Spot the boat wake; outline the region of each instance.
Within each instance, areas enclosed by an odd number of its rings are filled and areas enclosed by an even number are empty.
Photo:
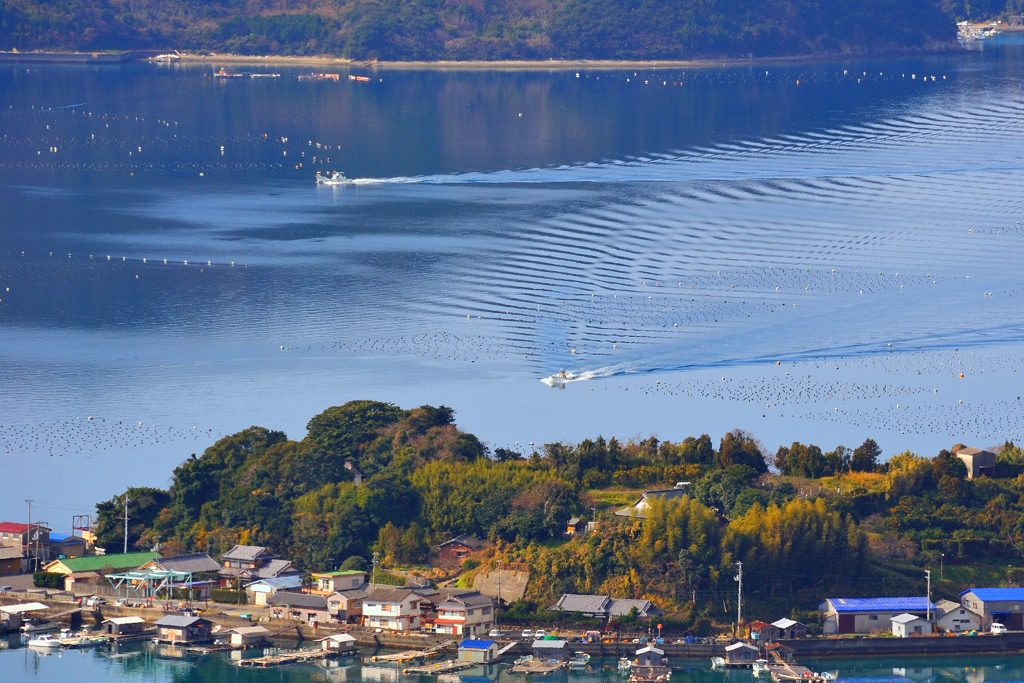
[[[563,387],[569,383],[579,382],[608,377],[622,373],[622,371],[611,367],[603,367],[592,370],[587,370],[578,372],[568,371],[562,371],[541,379],[541,382],[551,387]]]

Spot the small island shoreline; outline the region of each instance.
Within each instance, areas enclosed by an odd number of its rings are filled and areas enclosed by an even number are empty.
[[[955,43],[935,46],[925,50],[887,51],[883,53],[822,53],[777,57],[696,59],[686,60],[596,60],[584,59],[562,60],[511,60],[365,61],[325,55],[311,56],[166,53],[175,55],[173,63],[192,64],[300,67],[312,69],[330,67],[345,69],[367,69],[383,71],[538,71],[553,72],[574,70],[597,71],[701,69],[759,66],[778,67],[840,61],[906,57],[945,56],[967,51]],[[159,51],[115,52],[0,52],[0,62],[69,64],[92,63],[119,63],[151,60]]]

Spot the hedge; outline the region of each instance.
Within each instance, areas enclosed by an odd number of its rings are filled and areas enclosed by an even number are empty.
[[[243,591],[237,591],[226,589],[215,589],[210,591],[210,599],[215,602],[230,604],[247,604],[247,594]]]
[[[63,589],[65,585],[65,575],[60,573],[46,572],[41,572],[33,573],[33,582],[36,587],[44,588]]]

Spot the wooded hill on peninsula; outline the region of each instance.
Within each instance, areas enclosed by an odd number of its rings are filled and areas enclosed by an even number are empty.
[[[358,60],[513,60],[580,59],[653,60],[917,51],[956,47],[955,17],[1005,11],[1004,0],[943,0],[801,0],[21,0],[0,0],[0,49],[91,50],[148,48],[215,51],[254,55],[338,55]]]
[[[375,551],[386,568],[420,567],[431,561],[432,548],[459,534],[472,534],[494,543],[481,557],[460,567],[469,581],[474,568],[521,567],[531,575],[525,600],[508,609],[522,619],[541,618],[561,593],[591,593],[653,600],[679,626],[701,631],[735,613],[735,562],[744,562],[744,590],[752,616],[788,613],[795,604],[811,610],[822,598],[924,594],[924,569],[945,562],[944,573],[932,572],[933,597],[954,597],[967,586],[1024,582],[1021,556],[1024,552],[1024,451],[1010,443],[1002,445],[993,475],[970,481],[964,463],[945,449],[932,459],[906,451],[881,463],[879,448],[870,438],[855,450],[841,447],[825,452],[815,445],[794,443],[770,454],[749,434],[735,430],[714,443],[707,434],[673,443],[652,438],[626,443],[596,437],[574,445],[554,443],[528,455],[490,448],[455,426],[452,409],[426,406],[406,411],[388,403],[354,401],[314,416],[302,441],[289,440],[283,433],[255,426],[224,438],[175,469],[170,489],[129,488],[129,548],[150,550],[159,539],[165,554],[226,551],[236,543],[268,546],[309,572],[366,566]],[[124,496],[98,504],[98,544],[119,553],[123,545]],[[653,497],[641,516],[616,515],[649,489],[670,489],[684,481],[685,496]],[[565,538],[567,520],[595,521],[600,532]]]

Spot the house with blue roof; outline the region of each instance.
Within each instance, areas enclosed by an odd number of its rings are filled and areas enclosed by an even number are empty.
[[[847,634],[892,631],[892,618],[904,614],[912,614],[926,619],[930,611],[932,616],[936,616],[936,606],[925,597],[895,597],[891,598],[830,598],[820,603],[818,609],[823,615],[823,634]]]
[[[966,608],[981,616],[983,629],[988,630],[993,623],[1000,623],[1005,625],[1008,630],[1024,630],[1024,588],[972,588],[960,594],[961,604]]]
[[[466,639],[460,642],[458,650],[458,661],[462,662],[485,663],[490,663],[496,659],[498,650],[498,644],[492,640],[484,640]]]

